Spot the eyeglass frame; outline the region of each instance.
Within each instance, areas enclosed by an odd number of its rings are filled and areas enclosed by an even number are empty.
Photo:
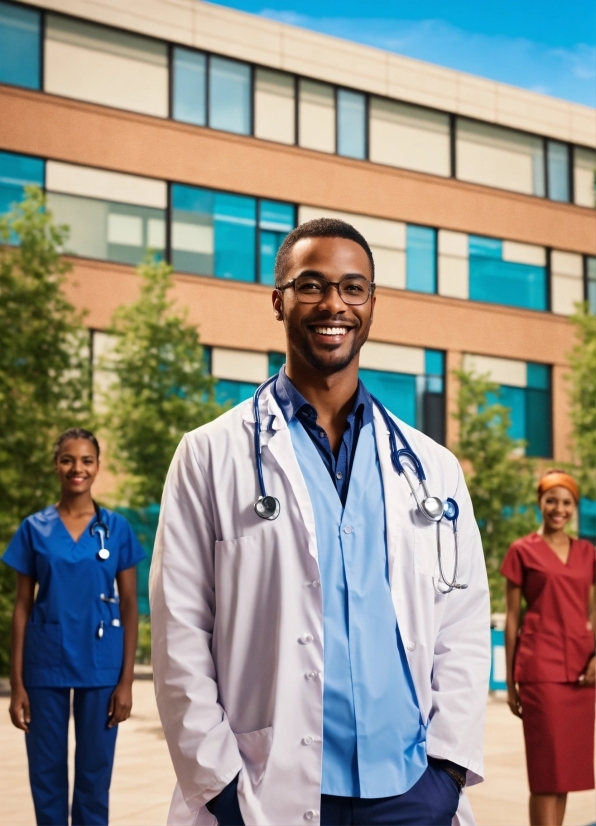
[[[366,277],[359,275],[346,275],[338,281],[330,281],[323,276],[317,274],[312,276],[327,284],[323,294],[316,302],[300,301],[294,289],[294,294],[299,303],[310,304],[314,305],[325,299],[331,286],[335,287],[341,300],[348,306],[364,306],[374,294],[376,287],[376,283],[367,279]],[[368,294],[363,302],[355,304],[351,304],[345,301],[340,291],[340,287],[343,282],[351,278],[357,278],[365,281],[368,285]],[[304,276],[308,277],[308,273],[301,273],[301,274],[275,289],[281,293],[290,287],[294,288],[298,279]]]

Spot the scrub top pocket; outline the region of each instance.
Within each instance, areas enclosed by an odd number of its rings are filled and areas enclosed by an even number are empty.
[[[59,623],[36,623],[28,622],[26,629],[24,663],[27,670],[31,668],[35,669],[60,668],[62,664],[63,649],[62,642],[62,630]]]
[[[102,669],[121,669],[123,662],[123,627],[109,624],[105,624],[103,628],[104,633],[102,638],[95,637],[95,659],[97,668]]]

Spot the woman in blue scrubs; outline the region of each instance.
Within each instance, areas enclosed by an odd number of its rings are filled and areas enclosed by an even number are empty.
[[[61,487],[60,502],[24,519],[1,559],[18,572],[16,601],[13,615],[11,649],[11,718],[14,725],[25,731],[31,789],[38,824],[69,824],[68,727],[72,697],[76,740],[75,771],[71,818],[76,826],[108,823],[108,801],[118,724],[130,717],[138,620],[135,565],[145,556],[128,522],[121,516],[96,505],[90,492],[99,470],[99,444],[91,432],[75,427],[62,434],[55,445],[54,462]]]

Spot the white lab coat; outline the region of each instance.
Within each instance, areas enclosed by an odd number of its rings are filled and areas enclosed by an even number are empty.
[[[167,822],[173,826],[216,823],[204,805],[240,772],[238,791],[240,807],[246,825],[273,826],[319,822],[323,715],[323,610],[313,509],[284,418],[268,388],[261,395],[263,469],[267,493],[279,498],[282,513],[272,522],[259,519],[252,508],[258,494],[254,451],[252,402],[246,402],[184,437],[171,464],[164,491],[150,578],[153,668],[158,708],[178,781]],[[444,595],[436,594],[436,528],[417,513],[406,480],[392,468],[386,424],[375,407],[375,428],[385,495],[388,560],[393,602],[427,734],[427,754],[466,766],[468,785],[482,781],[484,720],[490,659],[488,585],[480,537],[461,469],[453,454],[411,427],[399,422],[425,469],[431,494],[459,501],[460,579],[470,587]],[[453,541],[451,525],[440,523],[446,576],[453,570]],[[463,793],[454,823],[473,823],[470,805]]]

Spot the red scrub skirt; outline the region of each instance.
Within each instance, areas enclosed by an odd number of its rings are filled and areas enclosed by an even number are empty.
[[[554,683],[528,682],[519,684],[530,791],[537,794],[555,794],[594,789],[594,744],[596,691],[594,686],[582,687],[574,683]]]

